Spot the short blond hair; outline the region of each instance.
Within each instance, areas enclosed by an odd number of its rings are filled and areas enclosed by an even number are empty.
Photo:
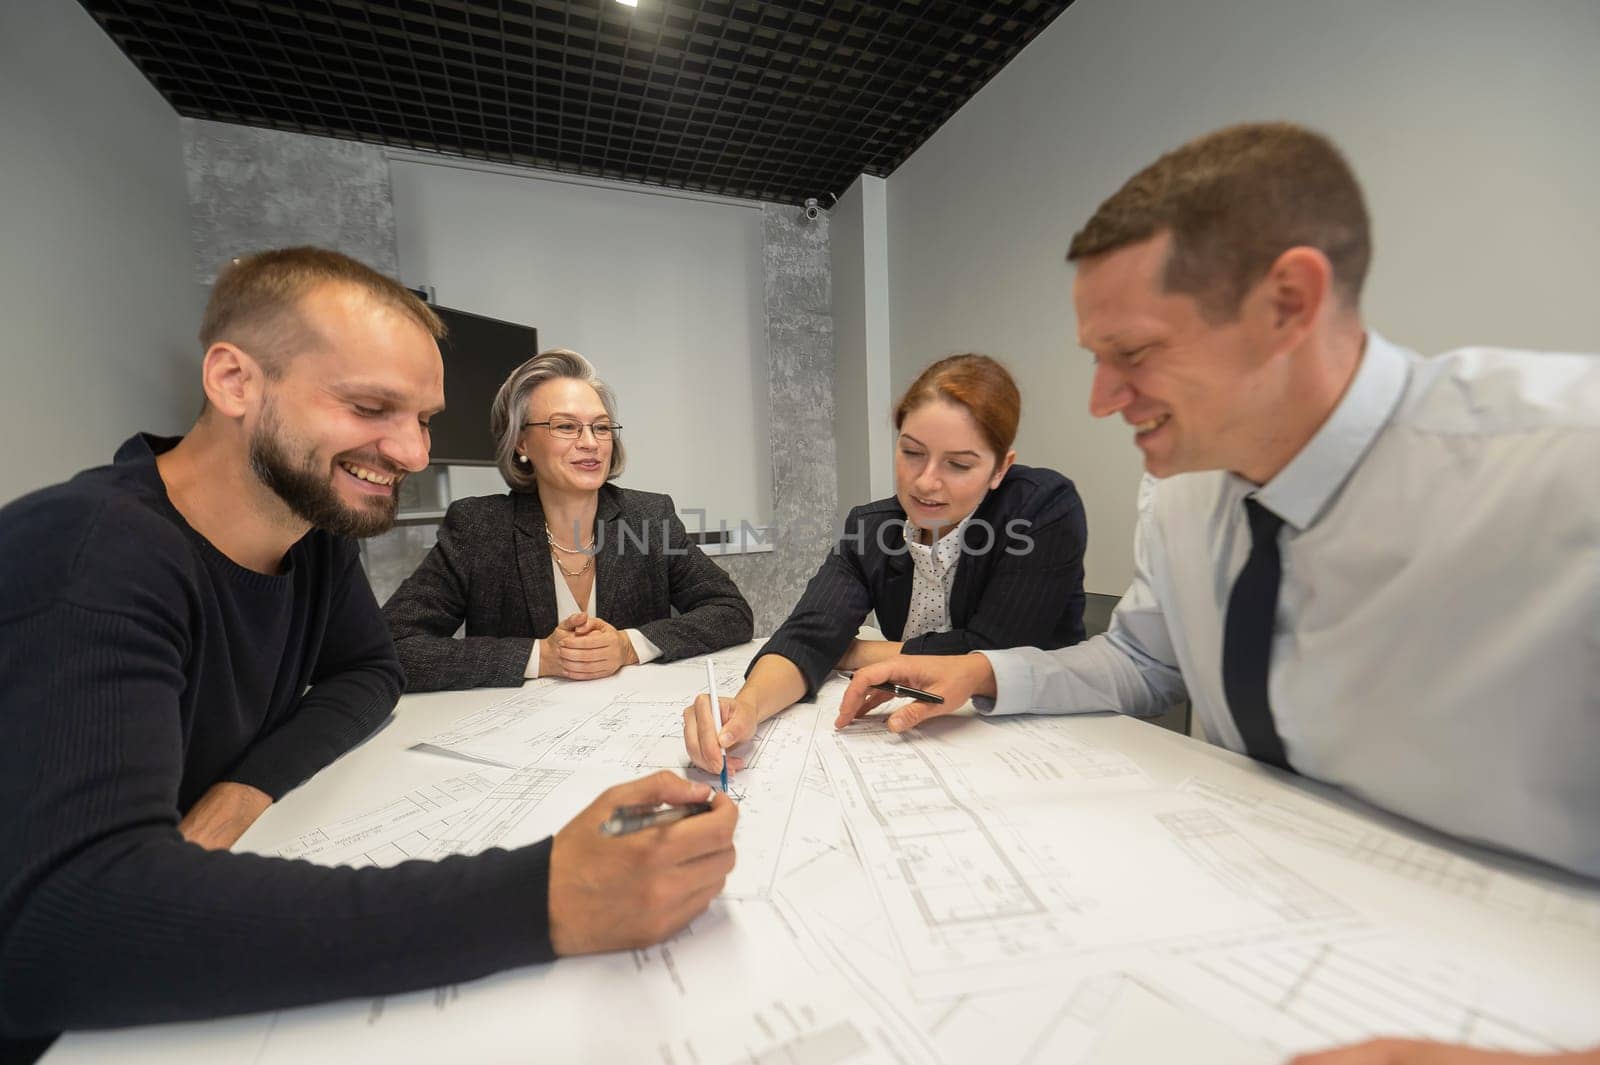
[[[344,254],[323,248],[304,246],[263,251],[235,259],[221,272],[212,289],[198,335],[203,351],[220,341],[230,341],[250,352],[270,377],[280,376],[287,361],[317,341],[298,310],[303,297],[327,282],[355,285],[376,301],[408,317],[437,341],[445,335],[445,325],[421,299],[396,281]]]
[[[496,444],[496,466],[512,491],[534,491],[537,481],[531,462],[521,465],[517,463],[516,443],[520,437],[529,398],[533,391],[548,381],[563,378],[579,380],[590,385],[596,392],[609,418],[614,422],[618,421],[615,394],[597,375],[593,367],[583,355],[567,349],[551,349],[528,360],[515,369],[501,385],[491,406],[490,429]],[[625,469],[626,455],[620,435],[614,435],[607,479],[614,479]]]

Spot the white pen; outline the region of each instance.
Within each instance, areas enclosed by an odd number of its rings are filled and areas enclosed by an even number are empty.
[[[708,656],[705,661],[708,680],[708,690],[716,732],[720,733],[722,722],[722,717],[718,692],[718,686],[713,659]],[[721,790],[726,792],[728,788],[727,761],[726,751],[724,749],[720,780]]]

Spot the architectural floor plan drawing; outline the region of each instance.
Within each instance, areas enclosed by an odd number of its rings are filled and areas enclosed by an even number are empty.
[[[747,668],[758,651],[765,644],[765,640],[757,640],[746,644],[705,655],[665,664],[661,667],[663,671],[674,671],[682,674],[678,684],[695,693],[706,691],[704,662],[709,659],[715,667],[720,695],[734,695],[742,687]]]
[[[462,718],[450,727],[413,745],[413,749],[516,768],[538,761],[594,765],[596,757],[610,759],[609,765],[681,769],[689,763],[682,744],[682,711],[707,689],[704,656],[622,673],[576,686],[547,679],[530,683],[516,693]],[[745,665],[759,645],[754,643],[708,656],[718,664],[718,694],[732,696],[742,687]],[[585,731],[558,751],[555,745],[579,728]],[[623,738],[646,741],[643,747],[624,749]],[[591,756],[583,747],[606,748],[605,754]],[[626,702],[629,712],[615,709]]]
[[[1477,860],[1422,841],[1389,832],[1347,812],[1303,796],[1282,793],[1270,794],[1213,780],[1189,780],[1182,789],[1203,799],[1213,808],[1294,841],[1337,856],[1358,867],[1394,877],[1499,915],[1542,925],[1594,941],[1600,952],[1600,902],[1592,894],[1529,883],[1494,869]]]
[[[1081,1065],[1146,1065],[1153,1062],[1182,1062],[1186,1065],[1281,1065],[1283,1056],[1131,975],[1114,973],[1083,980],[1046,1013],[1039,1033],[1019,1057],[1017,1065],[1048,1065],[1065,1062]]]
[[[416,788],[360,814],[356,814],[276,845],[262,852],[289,859],[302,859],[329,866],[390,866],[412,858],[433,856],[435,845],[450,834],[451,826],[460,822],[507,774],[486,766],[482,771],[464,773],[424,787]]]
[[[1173,842],[1187,854],[1195,864],[1238,893],[1241,898],[1252,899],[1290,923],[1349,917],[1352,911],[1345,904],[1240,833],[1234,826],[1210,809],[1190,808],[1156,814],[1154,819],[1169,831]]]
[[[1239,1031],[1251,1034],[1283,1056],[1359,1041],[1379,1032],[1396,1037],[1444,1041],[1533,1053],[1580,1049],[1596,1038],[1594,1021],[1574,1023],[1594,1002],[1595,978],[1565,979],[1559,970],[1518,970],[1510,980],[1499,958],[1482,958],[1472,965],[1457,964],[1449,951],[1397,931],[1384,931],[1337,940],[1288,944],[1259,944],[1215,950],[1146,970],[1142,977],[1167,995],[1187,1003]]]
[[[739,803],[736,865],[720,898],[678,934],[652,948],[553,962],[457,986],[200,1024],[64,1037],[45,1063],[344,1062],[579,1060],[677,1065],[965,1065],[1277,1065],[1298,1054],[1389,1034],[1529,1053],[1600,1047],[1600,888],[1409,826],[1323,788],[1123,717],[987,718],[962,710],[896,736],[878,714],[839,730],[831,727],[844,682],[834,677],[817,694],[763,723],[728,791]],[[377,865],[530,844],[557,831],[606,788],[664,768],[706,782],[682,752],[681,712],[708,683],[702,660],[626,669],[605,681],[423,697],[327,778],[283,799],[247,835],[249,850],[330,864]],[[739,678],[752,647],[719,652],[718,689]]]
[[[573,724],[537,757],[538,764],[627,769],[642,773],[657,769],[685,770],[688,761],[683,738],[683,701],[654,701],[632,696],[618,697]],[[746,771],[758,769],[775,717],[758,726],[756,734],[740,752],[746,757]]]
[[[876,906],[864,904],[872,893],[861,866],[848,854],[835,851],[786,876],[777,900],[793,912],[792,923],[807,928],[854,990],[886,1022],[924,1034],[944,1063],[984,1062],[988,1065],[1137,1065],[1168,1061],[1212,1065],[1280,1065],[1283,1055],[1176,998],[1155,991],[1118,970],[1079,979],[1048,978],[1027,986],[977,990],[939,997],[921,997],[914,978],[908,978],[897,944]]]
[[[704,657],[626,672],[608,679],[563,687],[532,686],[465,717],[410,749],[516,770],[518,780],[538,778],[548,784],[539,795],[503,802],[491,816],[489,799],[465,824],[473,831],[481,818],[502,825],[494,838],[503,845],[526,844],[554,831],[604,788],[665,769],[708,784],[717,778],[690,767],[683,740],[683,710],[707,688]],[[802,779],[814,763],[813,738],[826,699],[797,706],[760,724],[753,738],[733,751],[746,762],[730,779],[729,794],[741,807],[735,842],[740,859],[724,890],[732,898],[765,897],[775,881]],[[719,687],[737,691],[747,662],[759,644],[717,653]],[[446,834],[428,853],[446,854],[455,837]],[[827,689],[835,706],[842,681]]]
[[[733,898],[763,898],[769,896],[779,878],[787,848],[805,845],[796,830],[803,781],[814,758],[814,734],[828,726],[823,720],[825,712],[820,703],[799,705],[762,723],[753,746],[746,745],[748,764],[730,777],[729,794],[741,807],[734,843],[738,853],[737,863],[724,892]],[[690,778],[712,782],[712,776],[693,769],[687,771]]]
[[[1013,745],[1006,726],[970,719],[937,732],[892,735],[881,722],[861,723],[818,744],[856,849],[921,992],[934,995],[1029,983],[1043,975],[1132,964],[1219,939],[1301,937],[1359,921],[1358,914],[1238,833],[1230,823],[1191,797],[1165,790],[1127,791],[1117,777],[1076,779],[1065,764],[1055,800],[1042,800],[1036,776],[1028,781],[1029,803],[1017,802],[1002,789],[1012,770],[993,754]],[[1161,900],[1183,897],[1182,918]]]
[[[449,728],[413,745],[412,750],[455,757],[517,769],[533,761],[557,739],[586,716],[590,707],[558,697],[559,689],[552,683],[539,681],[458,720]]]
[[[682,740],[682,712],[695,693],[706,690],[703,659],[698,667],[634,672],[631,677],[565,688],[565,699],[554,699],[550,685],[535,685],[466,716],[410,751],[464,767],[443,781],[374,803],[372,808],[273,843],[266,852],[328,864],[392,864],[413,857],[430,858],[533,843],[557,831],[605,789],[665,768],[708,783],[716,778],[689,767]],[[761,724],[752,740],[736,750],[747,762],[730,780],[729,794],[741,806],[735,841],[739,859],[723,890],[727,898],[761,898],[771,894],[790,837],[792,850],[808,846],[806,834],[790,831],[802,782],[811,770],[814,785],[826,786],[813,752],[813,738],[824,704],[820,701],[800,705]],[[728,674],[741,677],[750,650],[721,653],[735,665]],[[816,834],[825,837],[839,820],[824,815]]]
[[[800,931],[768,903],[719,901],[675,937],[653,948],[560,960],[461,985],[197,1024],[146,1028],[132,1045],[98,1032],[76,1036],[54,1056],[55,1061],[96,1060],[102,1049],[114,1051],[121,1063],[299,1065],[308,1062],[377,1065],[466,1061],[481,1065],[523,1065],[531,1061],[657,1062],[666,1065],[897,1065],[937,1060],[928,1046],[893,1029],[858,1000],[834,971],[817,967]],[[181,1046],[168,1041],[174,1032],[182,1033]]]
[[[546,835],[548,831],[518,832],[521,827],[563,782],[573,775],[569,771],[535,766],[515,771],[498,783],[463,815],[444,826],[420,856],[435,859],[457,854],[475,854],[492,847],[527,843]]]
[[[338,1061],[348,1065],[451,1061],[506,1063],[586,1061],[703,1063],[725,1065],[767,1061],[779,1065],[879,1065],[919,1059],[836,985],[831,974],[817,971],[799,948],[795,934],[767,903],[719,902],[673,939],[650,949],[564,960],[447,989],[337,1005],[318,1010],[282,1012],[253,1065],[299,1065],[307,1061]]]
[[[1051,726],[1049,718],[1013,717],[1000,719],[964,718],[937,719],[924,727],[928,736],[937,740],[949,732],[959,732],[962,746],[972,745],[958,758],[948,757],[938,744],[927,755],[940,760],[945,772],[992,796],[1024,799],[1037,795],[1052,799],[1066,792],[1103,792],[1148,789],[1153,785],[1141,767],[1124,753],[1091,744]],[[972,744],[977,735],[983,740]]]
[[[1402,959],[1361,951],[1359,944],[1307,943],[1225,953],[1193,963],[1215,992],[1234,996],[1299,1028],[1304,1046],[1323,1046],[1358,1040],[1374,1028],[1411,1038],[1429,1038],[1515,1048],[1526,1051],[1553,1051],[1560,1049],[1519,1020],[1475,1004],[1450,975],[1406,965]]]
[[[1233,932],[1166,939],[1143,950],[1087,950],[1041,967],[1023,953],[1007,965],[1034,977],[1012,988],[987,981],[960,986],[924,963],[928,911],[898,877],[916,878],[877,864],[864,844],[857,863],[848,852],[829,852],[787,875],[777,898],[810,930],[864,999],[928,1036],[947,1062],[982,1059],[992,1065],[1141,1063],[1155,1060],[1266,1063],[1384,1032],[1526,1051],[1578,1049],[1600,1040],[1600,1021],[1591,1008],[1600,987],[1595,950],[1549,926],[1542,938],[1529,935],[1529,918],[1484,907],[1466,937],[1419,939],[1409,916],[1414,903],[1428,908],[1453,899],[1446,889],[1403,887],[1417,898],[1369,913],[1336,858],[1284,849],[1267,833],[1234,823],[1173,793],[1153,793],[1140,799],[1202,878],[1185,881],[1149,871],[1168,893],[1147,898],[1150,912],[1189,905],[1188,890],[1206,877],[1225,882],[1277,917]],[[1112,838],[1124,833],[1124,823],[1106,817],[1098,828]],[[903,796],[906,773],[880,776]],[[944,942],[976,958],[973,943],[951,938]],[[1104,856],[1084,847],[1080,860],[1091,865]],[[1057,831],[1072,835],[1071,818],[1062,817]],[[862,905],[869,893],[882,905]]]

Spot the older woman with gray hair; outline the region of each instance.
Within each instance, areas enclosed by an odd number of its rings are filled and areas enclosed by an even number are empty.
[[[623,471],[625,457],[613,394],[581,354],[559,349],[540,354],[514,370],[498,391],[489,417],[500,471],[511,490],[506,495],[464,498],[448,507],[435,547],[383,607],[411,691],[519,685],[527,678],[551,676],[582,680],[609,676],[625,665],[695,656],[747,641],[752,635],[752,610],[731,579],[690,541],[669,496],[617,487],[609,482]],[[452,636],[465,623],[464,639]]]

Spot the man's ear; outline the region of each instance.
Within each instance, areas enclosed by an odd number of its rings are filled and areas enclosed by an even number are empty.
[[[202,369],[202,385],[211,408],[226,418],[241,418],[259,403],[264,380],[264,373],[259,363],[250,355],[232,344],[218,341],[211,346],[204,355]]]
[[[1318,249],[1307,246],[1296,246],[1283,252],[1272,265],[1254,293],[1261,300],[1256,309],[1258,321],[1270,340],[1269,349],[1275,352],[1291,351],[1303,341],[1332,297],[1333,270],[1327,256]]]
[[[989,481],[989,486],[991,490],[996,488],[1014,463],[1016,458],[1016,450],[1009,450],[997,465]]]

